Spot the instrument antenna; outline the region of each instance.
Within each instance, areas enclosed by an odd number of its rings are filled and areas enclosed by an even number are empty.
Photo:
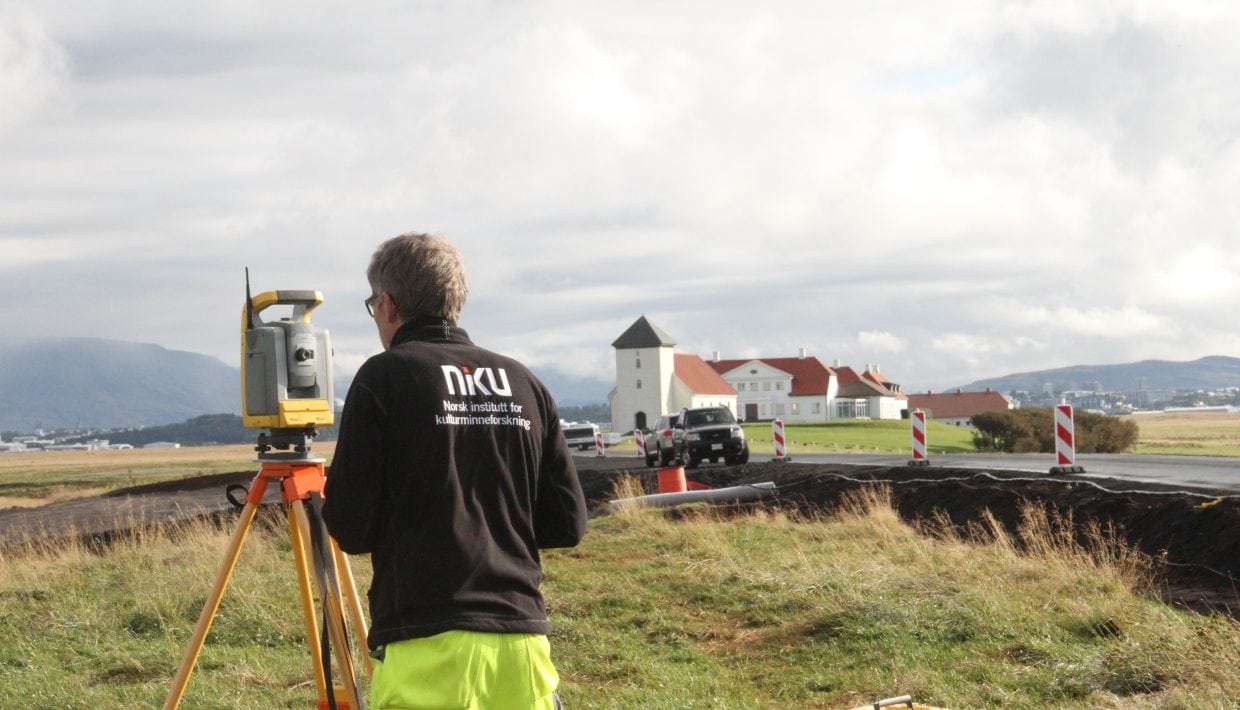
[[[245,269],[246,303],[246,307],[247,329],[254,329],[253,308],[253,302],[251,292],[248,265]]]

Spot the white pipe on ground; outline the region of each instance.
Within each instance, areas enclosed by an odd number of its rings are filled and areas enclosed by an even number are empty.
[[[695,490],[682,492],[654,494],[614,500],[608,503],[614,511],[632,507],[667,507],[683,504],[701,502],[719,503],[724,502],[742,502],[761,499],[776,492],[777,488],[773,482],[766,482],[715,489]]]

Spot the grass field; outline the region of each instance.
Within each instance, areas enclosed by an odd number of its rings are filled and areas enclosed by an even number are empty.
[[[1146,414],[1124,417],[1135,422],[1139,429],[1138,443],[1132,453],[1227,456],[1240,456],[1240,414],[1211,412],[1207,413],[1191,413],[1177,412],[1168,414]]]
[[[568,706],[590,708],[846,707],[909,691],[922,702],[953,707],[1227,707],[1240,697],[1240,625],[1228,618],[1187,615],[1142,596],[1145,570],[1139,558],[1110,543],[1086,551],[1035,514],[1022,542],[991,534],[972,540],[923,534],[900,522],[883,500],[872,500],[837,518],[799,522],[780,515],[721,520],[702,514],[676,520],[648,511],[596,519],[582,547],[547,553],[545,590],[556,631],[553,641]],[[5,552],[0,563],[0,707],[149,707],[161,703],[223,555],[229,531],[198,522],[187,529],[138,533],[101,555],[73,545]],[[279,524],[251,534],[186,697],[185,708],[312,707],[314,695],[287,531]],[[198,474],[255,469],[252,446],[0,455],[0,492],[37,501]],[[1233,452],[1240,416],[1139,416],[1143,451]],[[908,421],[788,426],[791,451],[907,451]],[[970,450],[967,432],[930,423],[931,450]],[[769,445],[769,425],[754,425],[748,434],[759,452]],[[368,587],[368,560],[354,559],[360,589]],[[330,458],[330,442],[314,448]]]
[[[785,424],[785,439],[789,456],[799,453],[911,453],[911,431],[909,420],[872,420],[855,422],[847,421]],[[927,422],[927,439],[929,450],[936,453],[958,453],[975,451],[970,430],[943,424],[931,420]],[[772,426],[768,423],[744,424],[746,435],[755,453],[772,453],[774,449]]]
[[[974,539],[920,533],[900,521],[880,494],[831,519],[795,520],[779,514],[720,519],[704,512],[675,518],[644,510],[596,519],[581,547],[546,554],[544,587],[554,628],[551,642],[568,708],[763,708],[850,707],[906,692],[925,703],[949,707],[1078,708],[1231,707],[1240,695],[1240,625],[1228,618],[1187,615],[1133,593],[1145,576],[1143,560],[1104,540],[1087,550],[1044,517],[1032,513],[1020,543],[1006,535],[982,532]],[[154,531],[122,540],[104,556],[73,546],[24,550],[0,559],[0,707],[80,708],[155,707],[163,700],[225,549],[228,531],[199,523],[173,533]],[[314,689],[287,535],[282,525],[258,526],[246,546],[186,694],[186,708],[305,708],[314,706]],[[354,558],[359,587],[368,588],[367,558]]]
[[[7,452],[0,455],[0,507],[39,505],[57,500],[97,494],[116,488],[217,473],[258,469],[253,445],[231,445],[226,446],[186,447],[175,449],[148,449],[42,452]],[[329,457],[334,449],[334,441],[314,445],[314,454]]]

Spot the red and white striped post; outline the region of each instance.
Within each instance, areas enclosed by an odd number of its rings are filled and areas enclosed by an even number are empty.
[[[786,445],[783,421],[780,419],[774,419],[772,432],[775,454],[773,461],[789,461],[790,459],[786,452]]]
[[[643,433],[639,428],[634,430],[634,439],[636,447],[636,454],[639,459],[645,459],[646,455]]]
[[[930,464],[927,455],[926,419],[924,411],[919,409],[910,412],[912,451],[912,459],[908,462],[908,466],[926,466]]]
[[[605,449],[602,432],[595,434],[595,439],[596,457],[605,457]]]
[[[1075,443],[1073,406],[1061,403],[1054,408],[1054,416],[1057,465],[1050,469],[1051,474],[1066,473],[1079,473],[1084,472],[1084,468],[1075,464]]]

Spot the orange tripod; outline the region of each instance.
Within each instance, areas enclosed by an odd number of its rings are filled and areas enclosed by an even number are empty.
[[[360,710],[363,706],[344,622],[345,604],[356,634],[365,640],[366,627],[352,574],[347,559],[334,541],[326,533],[317,517],[312,521],[305,502],[322,493],[325,481],[323,459],[275,454],[265,456],[260,453],[261,469],[251,483],[240,518],[210,595],[206,601],[163,707],[168,710],[178,707],[259,506],[271,481],[280,482],[288,514],[289,527],[299,584],[307,637],[314,667],[319,709]],[[331,647],[337,648],[339,686],[331,685],[330,668],[325,668],[322,641],[317,625],[308,564],[316,547],[323,551],[330,550],[325,559],[315,559],[323,621]],[[367,675],[371,672],[369,657],[363,657]]]

